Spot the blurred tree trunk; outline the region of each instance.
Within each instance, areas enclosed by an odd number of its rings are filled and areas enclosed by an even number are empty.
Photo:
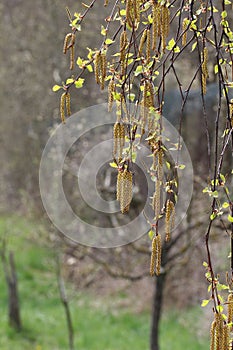
[[[159,350],[159,327],[162,311],[162,307],[164,291],[166,277],[166,273],[162,273],[157,277],[155,279],[155,288],[152,307],[152,322],[151,326],[150,345],[150,349],[153,350]]]
[[[21,329],[20,306],[19,302],[18,287],[18,283],[15,265],[13,252],[9,252],[9,261],[7,261],[6,254],[6,247],[4,243],[1,251],[1,255],[3,266],[6,281],[8,289],[8,316],[9,324],[10,326],[18,331],[22,330]]]

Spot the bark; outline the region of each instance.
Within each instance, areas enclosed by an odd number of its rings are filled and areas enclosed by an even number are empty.
[[[161,276],[155,277],[155,288],[152,307],[152,322],[151,326],[150,345],[150,349],[153,350],[158,350],[160,349],[159,344],[159,326],[162,312],[162,308],[164,289],[165,285],[166,275],[167,274],[163,273],[159,275]]]

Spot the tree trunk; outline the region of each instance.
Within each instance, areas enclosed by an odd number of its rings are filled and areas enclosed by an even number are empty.
[[[155,288],[153,300],[152,311],[152,322],[151,326],[150,343],[150,349],[153,350],[159,350],[159,326],[162,310],[163,295],[164,291],[166,275],[165,273],[160,273],[162,274],[155,278]]]

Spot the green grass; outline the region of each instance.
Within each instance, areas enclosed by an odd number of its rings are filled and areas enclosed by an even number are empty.
[[[54,268],[54,253],[45,243],[44,235],[42,226],[18,217],[2,217],[0,221],[0,235],[7,233],[9,248],[14,251],[18,275],[23,328],[22,332],[16,332],[9,327],[7,321],[7,291],[3,275],[2,266],[0,266],[0,319],[0,350],[68,350],[66,325],[64,311],[59,299]],[[104,300],[95,302],[95,295],[77,293],[71,299],[71,308],[75,331],[75,344],[77,350],[148,350],[150,315],[146,312],[138,314],[122,309],[117,310],[104,302]],[[208,349],[208,343],[198,342],[192,331],[184,326],[177,319],[177,313],[171,312],[164,317],[161,326],[161,350],[180,350],[184,349],[195,350],[201,350]]]

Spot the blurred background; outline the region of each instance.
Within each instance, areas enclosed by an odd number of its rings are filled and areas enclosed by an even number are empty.
[[[0,194],[0,240],[1,246],[0,281],[0,342],[2,350],[47,350],[74,349],[83,350],[150,349],[151,325],[159,327],[161,349],[204,349],[208,348],[209,308],[201,308],[201,301],[208,298],[205,270],[202,264],[206,258],[204,235],[209,215],[209,200],[202,194],[208,172],[206,161],[206,151],[201,102],[194,87],[185,111],[185,123],[184,138],[194,165],[194,194],[187,216],[178,229],[174,238],[164,251],[163,262],[163,272],[159,278],[149,277],[150,251],[150,241],[147,235],[136,242],[119,248],[105,250],[88,248],[67,240],[59,234],[48,219],[42,204],[39,191],[38,172],[42,151],[51,133],[60,122],[59,111],[59,96],[52,92],[53,84],[60,84],[69,75],[67,58],[62,54],[63,40],[69,28],[65,6],[69,7],[71,13],[84,10],[81,1],[43,0],[2,0],[0,6],[1,19],[0,24],[0,92],[1,144],[0,151],[1,171]],[[82,32],[77,40],[78,56],[87,55],[87,47],[99,47],[97,34],[109,9],[102,6],[102,1],[98,2],[83,23]],[[87,75],[85,87],[74,92],[72,99],[72,112],[80,109],[107,101],[107,91],[100,93],[94,82],[94,78]],[[179,92],[172,76],[168,81],[168,89],[164,116],[177,126],[179,114]],[[218,250],[215,257],[218,271],[227,270],[227,236],[223,233],[220,246],[217,237],[220,229],[216,227],[211,246],[213,253]],[[110,199],[115,196],[115,181],[114,169],[109,173],[108,167],[104,167],[99,179],[100,190],[104,198]],[[71,175],[67,172],[63,175],[67,193],[83,217],[92,222],[97,216],[81,203],[77,194],[72,197]],[[207,97],[207,109],[210,122],[216,108],[217,89],[214,82],[214,74],[210,70],[209,87]],[[183,56],[176,68],[182,72],[185,84],[196,61],[195,54]],[[133,213],[137,211],[146,196],[139,192],[133,204]],[[70,164],[76,161],[70,154]],[[119,213],[115,220],[122,220]]]

